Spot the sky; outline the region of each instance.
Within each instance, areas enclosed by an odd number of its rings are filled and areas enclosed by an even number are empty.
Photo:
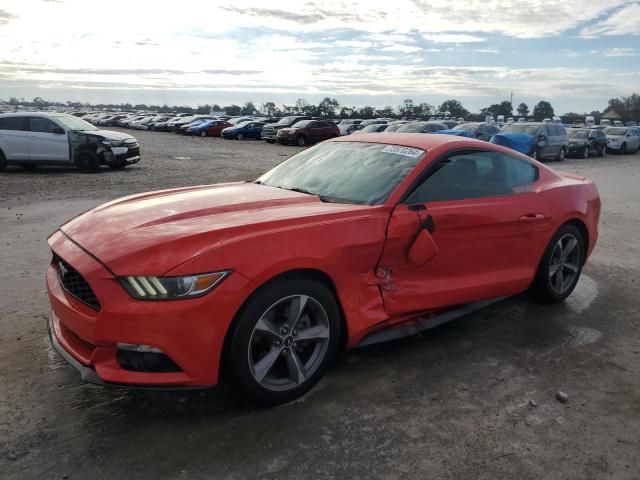
[[[313,104],[328,95],[349,106],[397,106],[406,98],[435,105],[452,98],[459,100],[472,112],[509,98],[512,91],[515,105],[524,102],[531,106],[543,99],[551,102],[557,112],[602,110],[609,99],[640,91],[640,0],[285,0],[187,1],[110,0],[102,3],[84,0],[0,0],[0,99],[42,97],[47,99],[113,103],[182,104],[188,105],[273,102],[290,105],[300,97]]]

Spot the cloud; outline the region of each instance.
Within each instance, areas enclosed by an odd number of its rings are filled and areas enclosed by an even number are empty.
[[[439,34],[427,34],[423,35],[423,39],[437,43],[466,43],[483,42],[487,39],[473,35],[463,34],[441,33]]]
[[[6,11],[7,10],[0,9],[0,25],[2,25],[6,24],[15,19],[19,17],[11,13]]]
[[[633,48],[607,48],[605,49],[599,49],[589,51],[593,55],[598,55],[608,57],[621,57],[636,56],[640,54]]]
[[[415,53],[421,51],[422,49],[421,47],[408,45],[398,44],[390,44],[380,49],[380,51],[387,52]]]
[[[304,14],[288,11],[276,9],[254,8],[247,8],[243,9],[236,6],[232,7],[226,7],[220,7],[225,10],[243,15],[246,15],[260,17],[272,17],[305,25],[315,23],[321,21],[326,17],[320,13],[314,13]]]
[[[640,34],[640,4],[636,3],[622,7],[605,19],[585,28],[581,32],[581,36],[588,38],[593,38],[604,35],[608,36],[617,35],[636,35]]]

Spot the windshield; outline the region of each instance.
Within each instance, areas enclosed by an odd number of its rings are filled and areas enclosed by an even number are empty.
[[[361,130],[359,131],[364,132],[378,132],[382,128],[380,124],[373,124],[365,127]]]
[[[466,124],[461,124],[454,127],[453,130],[461,130],[473,133],[478,129],[479,125],[475,124],[468,123]]]
[[[298,120],[300,118],[296,116],[287,116],[289,117],[284,117],[276,123],[278,124],[276,125],[291,125],[296,122],[297,118]]]
[[[302,191],[319,196],[324,200],[345,203],[376,205],[383,203],[398,185],[415,166],[423,155],[425,151],[413,148],[382,144],[353,142],[327,142],[308,149],[293,156],[258,179],[257,183],[285,189]]]
[[[311,120],[303,120],[301,121],[297,122],[291,126],[293,127],[291,128],[305,128],[313,121]]]
[[[621,128],[611,127],[605,129],[604,132],[607,135],[619,136],[623,136],[626,134],[627,130],[626,128]]]
[[[514,133],[525,134],[534,136],[538,134],[539,127],[537,125],[509,124],[503,128],[502,133]]]
[[[569,129],[568,128],[567,133],[569,139],[587,139],[590,133],[586,130],[573,130]]]
[[[94,131],[99,129],[83,120],[73,116],[67,115],[62,116],[56,116],[55,119],[62,124],[69,130],[82,131]]]

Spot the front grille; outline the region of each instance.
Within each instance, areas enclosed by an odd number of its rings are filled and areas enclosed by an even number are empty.
[[[137,148],[129,148],[127,152],[126,157],[127,158],[137,157],[140,156],[140,152],[139,148],[135,147]]]
[[[100,310],[101,306],[98,300],[90,286],[84,278],[76,270],[63,260],[59,258],[57,268],[59,280],[62,286],[67,292],[80,301],[97,310]]]

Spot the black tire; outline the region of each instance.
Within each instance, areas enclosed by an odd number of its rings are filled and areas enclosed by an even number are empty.
[[[204,131],[201,131],[200,136],[203,137],[207,137],[208,134],[206,130],[202,130]]]
[[[84,173],[94,173],[98,171],[100,165],[98,155],[94,152],[87,150],[79,152],[75,154],[75,163],[78,170]]]
[[[584,147],[583,157],[584,159],[588,159],[590,155],[590,148],[588,145]]]
[[[2,172],[6,171],[7,165],[7,163],[6,158],[4,154],[0,149],[0,172]]]
[[[267,139],[266,142],[272,144],[276,143],[275,142],[275,140],[271,139]]]
[[[242,141],[244,139],[244,135],[242,133],[238,133],[239,134],[236,134],[235,138],[237,139],[235,140]]]
[[[567,298],[573,291],[579,279],[583,266],[586,253],[586,249],[585,240],[580,230],[574,224],[566,224],[559,229],[554,235],[550,241],[540,262],[536,276],[532,285],[532,291],[537,298],[542,301],[548,303],[556,303],[561,302]],[[561,240],[565,241],[573,237],[577,242],[566,262],[563,261],[559,268],[556,255],[558,251],[557,246]],[[573,270],[564,266],[569,264],[570,259],[571,265],[577,267],[573,278],[569,281],[563,278],[559,282],[567,281],[563,284],[563,288],[559,289],[557,284],[558,276],[554,275],[554,271],[560,270],[562,274],[567,271],[573,272]]]
[[[341,326],[340,309],[332,292],[324,284],[308,279],[284,279],[274,281],[256,291],[236,316],[231,332],[226,341],[223,363],[225,378],[250,400],[260,405],[274,405],[290,401],[309,391],[322,377],[328,367],[335,358],[340,345]],[[252,359],[254,344],[254,329],[265,313],[270,311],[272,307],[295,295],[304,295],[313,300],[315,305],[321,305],[321,311],[325,313],[329,336],[326,342],[322,344],[324,354],[317,354],[313,370],[308,371],[309,375],[299,384],[299,378],[295,381],[296,385],[269,388],[268,383],[260,382],[254,377]],[[256,364],[260,363],[273,349],[280,348],[280,353],[276,353],[271,367],[266,370],[265,379],[275,370],[280,372],[289,368],[287,355],[291,356],[294,348],[298,351],[299,345],[293,344],[290,351],[284,346],[271,346],[267,339],[268,352]],[[297,352],[295,357],[299,363],[301,358]],[[271,317],[275,321],[281,317]],[[289,332],[290,337],[296,332]],[[303,371],[306,366],[303,361]],[[309,299],[307,305],[311,304]]]
[[[601,146],[598,151],[598,155],[601,157],[604,157],[606,154],[606,148],[605,146]]]
[[[619,151],[619,154],[622,155],[626,154],[626,145],[627,144],[623,143]]]
[[[38,165],[34,164],[22,164],[21,167],[24,170],[28,171],[32,171],[36,169]]]
[[[304,135],[300,135],[296,140],[296,144],[300,147],[302,147],[306,146],[306,138]]]
[[[529,156],[535,160],[539,161],[540,159],[539,150],[536,148],[535,147]]]
[[[566,151],[564,147],[563,146],[560,150],[558,157],[556,157],[556,160],[561,162],[565,160],[566,156]]]

